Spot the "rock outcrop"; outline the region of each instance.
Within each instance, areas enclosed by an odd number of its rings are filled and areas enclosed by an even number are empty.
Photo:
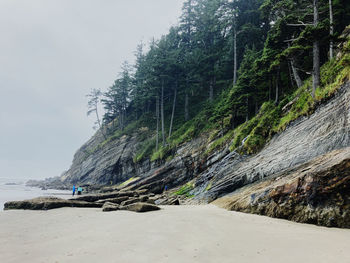
[[[78,183],[108,185],[101,190],[106,193],[95,195],[86,195],[76,200],[100,203],[110,202],[125,207],[140,202],[160,204],[174,204],[185,203],[174,196],[161,196],[165,189],[173,189],[191,181],[191,189],[185,193],[192,203],[207,203],[231,193],[240,197],[239,193],[245,193],[244,202],[232,201],[227,208],[285,218],[301,222],[310,222],[329,226],[333,225],[348,227],[348,214],[344,212],[347,208],[348,196],[340,193],[343,203],[337,199],[343,186],[347,189],[347,177],[343,178],[340,172],[347,173],[338,167],[346,167],[346,153],[350,146],[350,81],[346,80],[337,90],[331,99],[321,105],[317,105],[315,112],[309,116],[300,118],[290,124],[284,132],[274,135],[261,151],[254,155],[242,155],[236,152],[230,152],[228,147],[219,150],[208,157],[204,153],[208,148],[209,135],[203,134],[197,138],[178,146],[172,153],[172,159],[168,161],[160,160],[153,162],[147,159],[139,163],[132,161],[141,143],[140,131],[131,135],[107,140],[100,131],[76,152],[71,168],[60,179],[65,184]],[[319,158],[327,158],[334,160],[326,167],[320,166],[323,170],[312,168]],[[315,173],[306,175],[302,170],[305,165]],[[313,190],[323,201],[310,198]],[[264,188],[263,184],[275,184],[276,188]],[[148,197],[142,197],[143,193],[134,191],[148,191]],[[334,154],[336,150],[344,151],[344,155]],[[125,185],[118,185],[131,178],[133,179]],[[337,163],[341,155],[345,163]],[[261,182],[262,193],[256,188]],[[328,192],[320,191],[325,186]],[[254,202],[247,197],[253,196]],[[285,178],[276,181],[276,177]],[[333,187],[332,182],[340,187]],[[289,111],[287,106],[283,111]]]
[[[199,176],[196,183],[200,194],[199,198],[205,199],[211,201],[227,193],[229,193],[243,186],[257,181],[267,177],[272,176],[310,161],[316,157],[327,153],[333,150],[344,148],[350,146],[350,82],[346,82],[339,90],[335,97],[317,109],[315,113],[308,117],[305,117],[294,122],[283,132],[274,136],[270,142],[258,154],[251,156],[241,156],[235,153],[231,153],[217,163],[210,169]],[[210,190],[204,191],[202,186],[207,186],[211,184]]]
[[[16,209],[41,210],[46,210],[65,207],[102,208],[102,212],[107,212],[121,210],[125,210],[137,212],[144,212],[157,210],[161,209],[154,204],[158,198],[164,197],[164,195],[156,197],[152,193],[148,194],[144,191],[132,191],[127,192],[123,191],[117,192],[106,194],[84,195],[70,200],[54,197],[42,197],[21,201],[11,201],[5,203],[5,210]]]
[[[68,200],[60,198],[52,197],[39,197],[33,199],[21,201],[12,201],[6,202],[4,206],[4,210],[17,209],[40,210],[46,210],[65,207],[82,207],[89,208],[96,207],[94,208],[102,207],[102,204],[83,201],[75,200]]]
[[[176,152],[176,156],[169,162],[161,161],[151,163],[148,159],[140,163],[134,163],[133,158],[139,143],[137,134],[130,136],[124,136],[119,139],[104,143],[104,137],[99,132],[78,150],[74,156],[73,162],[69,170],[61,177],[64,183],[69,184],[77,183],[82,184],[95,184],[100,185],[107,184],[119,184],[131,178],[138,178],[128,185],[127,189],[134,190],[148,189],[151,193],[162,193],[166,185],[170,188],[178,186],[191,179],[201,171],[201,153],[207,139],[205,136],[200,137],[179,147]],[[118,190],[118,187],[113,186],[109,187],[105,187],[101,190],[106,192]]]
[[[291,220],[296,222],[309,223],[325,226],[333,226],[350,228],[350,148],[343,148],[345,149],[336,150],[316,158],[309,162],[261,181],[238,190],[228,196],[218,199],[213,203],[227,209],[232,210],[253,213]]]

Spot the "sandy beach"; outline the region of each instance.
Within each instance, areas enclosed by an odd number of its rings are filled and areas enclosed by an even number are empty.
[[[227,211],[211,205],[204,206],[165,206],[159,211],[140,214],[124,211],[104,213],[99,209],[71,208],[65,208],[47,211],[5,211],[0,213],[0,263],[16,262],[114,262],[127,263],[150,262],[216,262],[220,263],[229,262],[294,262],[338,262],[350,262],[350,230],[327,228],[295,223],[271,218]]]

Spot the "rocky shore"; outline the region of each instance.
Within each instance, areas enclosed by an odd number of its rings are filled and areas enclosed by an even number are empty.
[[[224,197],[218,199],[213,203],[229,210],[251,213],[286,219],[303,223],[308,223],[331,227],[335,227],[350,228],[350,147],[330,152],[300,166],[280,173],[271,178],[266,179],[240,189]]]
[[[156,205],[179,205],[180,203],[179,198],[165,194],[157,195],[153,193],[149,193],[147,189],[132,191],[115,191],[91,194],[84,195],[69,199],[65,199],[54,197],[40,197],[28,200],[20,201],[10,201],[5,203],[4,210],[22,209],[31,210],[48,210],[58,208],[67,207],[102,208],[102,212],[107,212],[121,210],[125,210],[137,212],[145,212],[159,210],[160,208]]]
[[[178,145],[169,158],[152,161],[148,158],[134,162],[135,153],[142,143],[142,130],[107,142],[100,130],[75,153],[71,167],[60,177],[52,181],[44,182],[43,186],[54,185],[69,187],[75,184],[85,185],[88,192],[103,192],[107,195],[114,192],[133,192],[134,196],[115,204],[117,196],[106,197],[104,202],[96,197],[84,201],[99,205],[106,202],[106,210],[119,209],[124,206],[139,202],[144,203],[137,191],[148,189],[147,203],[164,204],[206,204],[212,202],[227,209],[253,213],[331,227],[350,228],[349,199],[350,186],[348,174],[350,145],[350,76],[337,83],[338,87],[328,99],[314,106],[313,113],[299,118],[289,124],[284,131],[273,135],[262,150],[251,155],[229,150],[230,142],[209,155],[204,154],[216,140],[205,132],[196,138]],[[165,188],[178,195],[161,196]],[[187,199],[178,200],[179,195]]]

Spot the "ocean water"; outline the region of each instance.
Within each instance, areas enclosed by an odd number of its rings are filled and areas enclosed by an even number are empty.
[[[4,203],[8,201],[17,201],[22,200],[29,199],[41,196],[53,196],[63,198],[71,198],[71,191],[57,190],[50,189],[46,190],[42,190],[39,188],[33,187],[29,187],[24,184],[28,180],[20,179],[0,178],[0,212],[3,211]]]

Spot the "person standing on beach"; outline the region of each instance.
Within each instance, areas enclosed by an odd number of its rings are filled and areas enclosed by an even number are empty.
[[[73,197],[75,194],[75,185],[73,185],[72,194]]]

